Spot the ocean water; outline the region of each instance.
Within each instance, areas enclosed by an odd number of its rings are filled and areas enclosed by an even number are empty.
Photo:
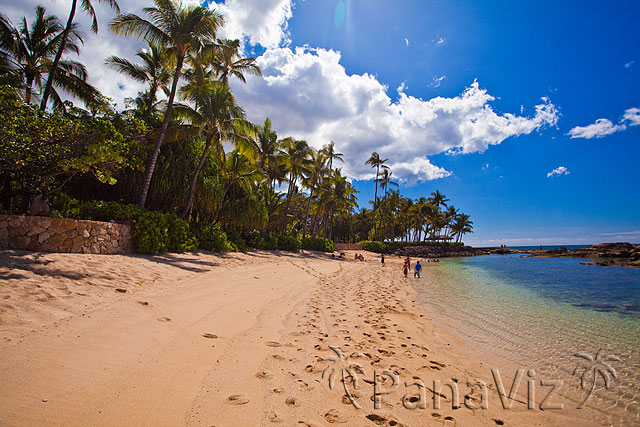
[[[640,269],[581,265],[581,258],[522,258],[518,255],[490,255],[476,257],[444,259],[439,263],[425,263],[423,279],[414,282],[419,300],[436,321],[464,339],[479,360],[491,361],[512,379],[516,368],[533,369],[539,378],[564,381],[559,391],[564,399],[576,407],[584,401],[596,377],[595,392],[586,401],[586,410],[593,413],[590,417],[605,425],[640,425]],[[602,361],[615,370],[615,378],[609,373],[611,380],[607,389],[601,372],[608,371]],[[580,388],[580,377],[586,367],[585,388]],[[594,362],[578,357],[579,353],[591,356]]]

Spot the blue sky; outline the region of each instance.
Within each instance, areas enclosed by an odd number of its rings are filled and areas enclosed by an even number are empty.
[[[270,116],[279,135],[306,139],[317,148],[332,139],[345,157],[344,172],[354,179],[361,203],[374,197],[370,169],[363,164],[373,150],[382,153],[401,182],[402,195],[418,198],[438,189],[475,222],[475,233],[464,240],[473,245],[582,244],[615,241],[640,242],[640,189],[637,171],[640,149],[640,1],[539,1],[533,2],[473,1],[285,0],[228,0],[208,5],[221,11],[228,21],[220,36],[244,39],[247,53],[255,54],[265,77],[250,77],[246,85],[232,81],[234,92],[251,120],[258,122]],[[114,14],[99,4],[97,8],[102,25],[99,35],[91,35],[85,22],[85,46],[80,59],[88,65],[91,81],[117,102],[141,89],[139,85],[103,68],[104,57],[114,54],[132,58],[143,43],[110,35],[106,24]],[[35,4],[40,3],[59,16],[68,14],[68,2],[9,0],[3,10],[15,23],[22,15],[32,16]],[[151,0],[120,1],[122,11],[139,13]]]

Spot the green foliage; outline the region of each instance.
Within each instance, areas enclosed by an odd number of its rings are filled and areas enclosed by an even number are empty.
[[[311,237],[307,236],[302,239],[302,249],[319,251],[328,252],[334,252],[334,243],[332,240],[321,237]]]
[[[227,234],[217,225],[206,223],[195,223],[191,227],[197,238],[199,248],[211,251],[220,252],[232,251],[232,246],[227,240]]]
[[[239,252],[247,252],[249,249],[246,242],[242,236],[241,230],[235,228],[231,228],[226,230],[227,238],[231,245],[234,251]]]
[[[61,188],[66,182],[68,178],[77,174],[91,173],[102,183],[112,184],[116,183],[115,172],[126,167],[134,167],[133,163],[139,159],[136,153],[139,143],[137,136],[144,133],[145,129],[143,123],[130,119],[125,120],[120,115],[95,117],[82,114],[75,116],[44,112],[20,100],[13,89],[3,86],[0,90],[0,170],[9,174],[12,180],[18,182],[22,188],[32,191],[49,191]],[[128,133],[126,138],[121,131]]]
[[[147,212],[137,217],[133,222],[133,232],[135,240],[135,246],[136,252],[145,253],[155,253],[166,252],[169,248],[169,222],[164,214],[157,212]]]
[[[181,219],[174,214],[170,214],[165,216],[168,222],[168,250],[174,252],[181,252],[192,251],[197,248],[197,240],[190,228],[189,223]]]
[[[407,246],[464,246],[464,243],[460,242],[414,242],[396,241],[392,242],[370,241],[363,241],[358,243],[362,245],[363,250],[368,251],[382,253],[390,253]]]
[[[278,249],[288,251],[299,251],[302,246],[302,242],[300,237],[296,235],[282,235],[278,237]]]

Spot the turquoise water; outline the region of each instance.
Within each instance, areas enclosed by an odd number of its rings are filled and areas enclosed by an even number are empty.
[[[594,418],[606,425],[637,425],[640,421],[640,269],[580,265],[581,259],[567,258],[522,258],[517,255],[492,255],[443,260],[439,263],[425,263],[424,280],[415,282],[420,301],[436,316],[435,320],[466,340],[480,360],[490,361],[499,368],[512,371],[516,368],[534,369],[541,378],[563,380],[562,396],[577,406],[588,393],[579,388],[579,376],[572,373],[585,360],[575,357],[576,353],[586,353],[594,357],[601,349],[601,355],[614,355],[621,360],[611,362],[617,376],[606,390],[601,377],[593,394],[586,406],[595,413]]]

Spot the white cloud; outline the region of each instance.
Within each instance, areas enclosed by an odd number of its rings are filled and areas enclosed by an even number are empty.
[[[445,42],[445,38],[443,37],[439,37],[439,38],[436,42],[437,44],[441,44]]]
[[[625,111],[625,112],[621,121],[627,123],[629,127],[630,126],[636,126],[640,125],[640,108],[630,108]]]
[[[636,230],[632,231],[619,232],[611,233],[601,233],[601,235],[606,236],[615,236],[619,237],[623,236],[634,237],[640,237],[640,230]]]
[[[252,44],[259,44],[266,48],[274,48],[290,43],[287,22],[292,16],[292,0],[227,0],[223,3],[211,3],[210,7],[215,8],[225,16],[226,24],[219,34],[223,37],[234,39],[247,40]]]
[[[489,162],[488,164],[487,162],[482,168],[482,170],[488,170],[490,166]]]
[[[559,166],[551,171],[552,172],[547,173],[547,178],[550,178],[556,176],[569,175],[570,173],[567,168],[563,166]]]
[[[622,125],[615,125],[608,119],[602,118],[596,120],[595,123],[583,127],[579,126],[572,128],[569,132],[569,134],[572,139],[577,138],[583,138],[587,139],[596,138],[601,138],[622,130],[626,129],[626,126]]]
[[[340,63],[341,53],[330,50],[303,48],[278,48],[267,50],[257,61],[263,72],[263,77],[249,76],[246,85],[233,81],[232,85],[239,103],[244,106],[251,121],[260,122],[269,116],[280,135],[305,139],[314,146],[319,147],[331,140],[335,141],[338,149],[345,154],[344,172],[357,179],[372,178],[372,171],[364,162],[374,150],[387,159],[397,177],[409,183],[446,176],[451,173],[431,164],[427,157],[452,150],[461,153],[481,152],[513,136],[528,134],[547,125],[556,125],[559,112],[547,98],[535,108],[535,116],[527,117],[496,113],[489,104],[494,98],[475,81],[458,96],[451,98],[437,97],[426,101],[406,94],[402,84],[398,90],[399,98],[394,103],[387,94],[388,88],[370,74],[348,74]]]
[[[617,132],[626,130],[627,126],[631,127],[640,125],[640,108],[628,108],[625,112],[618,125],[614,125],[609,119],[602,118],[595,121],[595,123],[583,127],[577,126],[571,129],[568,134],[572,138],[583,138],[587,139],[596,138],[601,138]]]
[[[444,75],[440,77],[434,77],[432,81],[428,86],[434,87],[435,88],[439,87],[444,79],[446,79],[446,76]]]
[[[403,39],[405,40],[405,43],[408,48],[409,45],[409,39],[407,38]]]
[[[635,62],[636,61],[631,61],[627,63],[623,66],[626,68],[630,68]]]

